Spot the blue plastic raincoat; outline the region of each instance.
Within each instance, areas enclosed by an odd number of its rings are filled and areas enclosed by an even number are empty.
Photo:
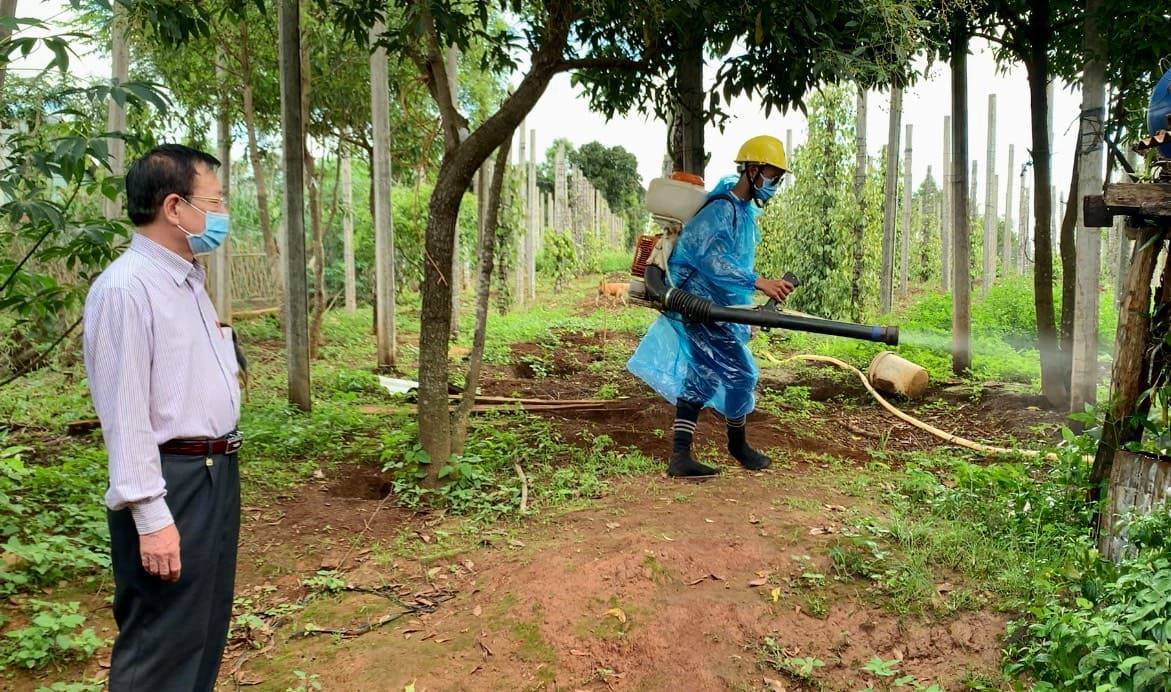
[[[751,412],[755,404],[755,389],[759,372],[747,346],[750,336],[749,326],[729,323],[701,324],[686,322],[676,312],[661,316],[655,321],[627,364],[628,370],[641,379],[673,405],[681,399],[711,407],[727,418],[738,419]],[[742,201],[733,196],[734,201],[716,200],[701,209],[683,228],[668,263],[670,278],[674,286],[724,306],[743,306],[752,302],[757,276],[754,270],[755,252],[760,236],[757,220],[759,209],[750,201]],[[708,198],[731,191],[739,179],[736,175],[722,179]]]

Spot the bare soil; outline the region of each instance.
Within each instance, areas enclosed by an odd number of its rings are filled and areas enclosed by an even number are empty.
[[[718,462],[726,473],[706,483],[682,482],[655,475],[614,482],[607,497],[575,511],[487,528],[472,536],[458,535],[458,521],[435,513],[419,514],[395,506],[388,477],[372,466],[348,466],[245,510],[237,588],[246,610],[279,610],[309,595],[302,581],[322,570],[338,570],[349,585],[255,631],[236,631],[222,670],[220,689],[284,690],[297,684],[294,670],[314,674],[325,690],[509,690],[638,690],[815,689],[762,665],[762,641],[771,637],[786,658],[815,657],[826,664],[814,675],[824,689],[855,690],[879,682],[861,669],[873,656],[901,661],[898,671],[957,690],[967,674],[998,670],[1005,615],[976,610],[949,617],[895,615],[860,582],[834,582],[813,590],[800,577],[809,568],[829,575],[828,553],[850,514],[879,515],[878,493],[846,489],[847,470],[887,451],[933,450],[939,441],[882,413],[857,382],[828,370],[766,371],[760,390],[779,392],[790,386],[808,387],[808,405],[761,407],[750,419],[750,440],[776,460],[773,468],[753,475],[738,469],[722,450],[723,422],[707,412],[696,433],[701,457]],[[631,334],[584,335],[561,333],[543,343],[514,345],[512,363],[487,367],[483,393],[564,399],[594,397],[603,389],[638,405],[636,410],[546,413],[567,440],[587,445],[600,434],[660,459],[669,453],[672,409],[639,383],[614,369],[637,342]],[[941,427],[986,442],[1037,438],[1059,419],[1034,400],[997,387],[973,392],[940,386],[905,409]],[[339,630],[336,635],[295,636],[309,626]],[[92,614],[112,637],[108,609]],[[99,655],[83,674],[101,675]],[[406,613],[359,635],[356,629]]]

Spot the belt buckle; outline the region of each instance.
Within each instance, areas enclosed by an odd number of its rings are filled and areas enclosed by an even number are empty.
[[[243,435],[238,431],[234,431],[225,436],[226,445],[225,454],[233,454],[241,448],[244,440]]]

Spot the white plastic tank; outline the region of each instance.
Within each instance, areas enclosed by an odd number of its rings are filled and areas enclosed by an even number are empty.
[[[648,209],[652,215],[685,223],[698,211],[706,200],[708,194],[703,185],[703,180],[698,176],[676,172],[669,178],[657,178],[650,181],[646,198],[646,202]]]
[[[919,398],[926,392],[929,384],[929,374],[926,369],[889,351],[883,351],[872,360],[868,373],[868,378],[872,386],[883,392],[900,395],[912,399]]]

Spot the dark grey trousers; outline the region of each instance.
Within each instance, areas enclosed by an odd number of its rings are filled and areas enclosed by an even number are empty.
[[[113,649],[109,680],[109,692],[200,692],[214,688],[231,620],[240,520],[240,484],[236,454],[214,456],[210,467],[204,457],[169,455],[162,456],[162,470],[167,490],[166,499],[180,536],[181,578],[176,582],[166,582],[147,573],[141,565],[137,530],[128,509],[108,512],[115,589],[113,611],[119,630]]]

